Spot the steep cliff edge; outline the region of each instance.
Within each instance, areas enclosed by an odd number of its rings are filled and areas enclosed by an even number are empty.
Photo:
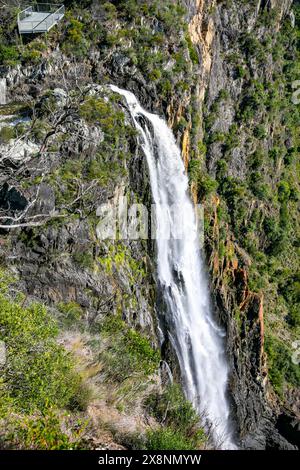
[[[297,165],[299,108],[291,102],[292,82],[297,79],[297,30],[299,18],[297,2],[262,1],[248,2],[190,0],[183,2],[65,2],[68,9],[66,20],[45,37],[29,38],[22,44],[3,34],[1,77],[6,77],[8,105],[1,107],[0,146],[1,260],[4,268],[14,272],[19,280],[13,289],[25,292],[24,307],[34,300],[47,304],[60,326],[60,343],[81,357],[81,371],[103,399],[90,403],[89,417],[98,429],[112,411],[107,404],[111,399],[115,428],[113,434],[97,437],[94,429],[88,437],[97,445],[134,445],[124,436],[130,427],[143,434],[152,418],[142,402],[148,394],[162,392],[161,381],[167,383],[168,368],[162,360],[159,374],[157,348],[160,340],[157,327],[154,244],[149,240],[100,241],[97,236],[97,207],[106,202],[151,203],[147,167],[124,104],[109,91],[107,84],[115,83],[134,92],[146,109],[164,114],[178,139],[190,180],[193,199],[205,205],[206,252],[211,275],[216,311],[227,330],[227,350],[232,372],[230,386],[233,413],[241,445],[246,448],[291,448],[299,442],[293,424],[299,413],[299,367],[292,362],[292,346],[299,333],[298,215],[299,177]],[[138,379],[130,384],[124,375],[120,385],[114,371],[125,340],[136,346],[137,362],[140,342],[146,352],[142,359],[151,368],[132,369]],[[180,376],[171,346],[165,342],[161,359],[167,359],[175,377]],[[141,394],[140,402],[134,410],[133,398],[137,392]],[[122,323],[106,324],[111,316]],[[138,341],[131,338],[132,331],[138,331]],[[2,226],[14,224],[22,225],[14,229]],[[112,339],[114,335],[121,340],[116,346]],[[15,13],[8,8],[7,19]],[[110,387],[116,393],[108,398]],[[101,351],[94,344],[101,341]]]

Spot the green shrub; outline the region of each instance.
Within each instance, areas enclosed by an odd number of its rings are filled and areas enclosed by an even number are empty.
[[[36,139],[35,140],[39,142],[43,140],[51,128],[50,129],[49,123],[44,120],[40,119],[36,119],[31,129],[32,136]]]
[[[147,432],[146,439],[146,446],[147,450],[195,450],[197,449],[192,441],[188,438],[183,435],[172,428],[166,427],[160,427],[160,428],[153,430]]]
[[[236,77],[239,78],[243,78],[245,77],[247,72],[246,73],[246,69],[241,65],[238,65],[236,68]]]
[[[243,50],[247,55],[249,57],[254,56],[260,59],[263,57],[263,48],[261,44],[257,38],[253,35],[249,33],[245,35],[243,43]]]
[[[83,163],[81,160],[69,159],[60,167],[59,171],[59,175],[62,180],[67,182],[72,181],[77,178],[80,178],[83,168]]]
[[[62,430],[61,422],[61,418],[54,409],[49,409],[32,418],[31,416],[14,419],[10,425],[12,431],[6,435],[6,439],[9,443],[10,448],[32,450],[71,450],[83,448],[82,436],[85,430],[85,425],[79,421],[74,425],[68,426],[68,434]]]
[[[269,375],[272,385],[279,396],[283,397],[285,381],[296,387],[300,387],[300,373],[299,366],[292,363],[292,352],[288,348],[284,342],[273,336],[266,336],[266,350],[268,359]]]
[[[225,152],[229,152],[234,148],[238,147],[239,146],[238,127],[236,124],[232,124],[234,125],[231,125],[229,131],[225,137],[224,141],[224,145],[223,147]]]
[[[264,160],[264,156],[263,152],[259,149],[258,148],[255,152],[249,155],[248,160],[249,165],[252,170],[256,170],[260,168],[262,165]]]
[[[161,95],[166,98],[169,96],[172,91],[172,84],[171,82],[168,78],[164,77],[163,76],[159,83],[159,87]]]
[[[259,139],[264,139],[266,136],[266,131],[265,126],[261,125],[259,125],[254,128],[253,133],[254,136]]]
[[[223,143],[226,139],[227,136],[224,133],[217,131],[209,133],[208,142],[210,144],[219,142]]]
[[[86,410],[93,397],[92,391],[90,387],[82,381],[78,381],[77,390],[76,388],[76,393],[71,396],[67,406],[68,410],[75,411],[75,412],[79,411],[81,412]]]
[[[278,185],[278,200],[282,203],[288,200],[289,200],[290,194],[291,192],[289,183],[286,181],[281,181]]]
[[[116,6],[109,2],[105,2],[103,5],[103,8],[106,14],[107,19],[110,20],[115,20],[117,16],[117,10]]]
[[[71,301],[73,302],[66,302],[68,303],[60,302],[58,305],[58,309],[61,313],[63,317],[63,324],[68,327],[73,327],[71,326],[75,324],[82,318],[83,314],[83,311],[79,304],[76,304],[78,303]]]
[[[258,198],[262,200],[266,200],[270,197],[271,197],[272,192],[270,187],[265,183],[263,177],[261,173],[257,171],[250,174],[249,181],[249,187],[252,191],[254,195]]]
[[[153,69],[149,74],[148,76],[150,81],[156,81],[160,79],[161,77],[161,71],[158,69]]]
[[[7,360],[2,372],[3,387],[8,396],[12,398],[16,410],[24,412],[33,412],[38,409],[42,410],[50,406],[67,407],[77,395],[81,385],[81,377],[75,372],[73,358],[57,342],[58,329],[56,323],[49,315],[42,304],[32,304],[27,307],[23,306],[23,296],[13,301],[7,296],[7,283],[2,272],[0,278],[2,282],[2,292],[0,292],[0,339],[6,343]]]
[[[42,55],[41,51],[32,48],[28,49],[30,48],[27,49],[26,48],[22,54],[22,63],[30,65],[35,64],[39,64],[37,63],[41,62],[43,56]]]
[[[12,126],[5,126],[0,129],[0,144],[5,144],[9,143],[10,140],[15,138],[15,134],[14,127]]]
[[[208,175],[207,174],[203,174],[200,178],[198,184],[198,188],[199,198],[202,199],[209,196],[210,194],[215,192],[217,190],[218,186],[218,182]]]
[[[296,274],[290,277],[286,280],[287,275],[284,276],[283,281],[279,282],[279,293],[283,296],[286,301],[288,305],[288,314],[287,321],[292,327],[297,328],[300,324],[300,274],[296,272]]]
[[[228,91],[224,89],[221,89],[219,92],[217,100],[218,102],[225,101],[229,99],[230,95]]]
[[[84,33],[86,26],[84,23],[72,17],[69,20],[69,24],[67,29],[66,36],[65,40],[62,46],[62,48],[65,53],[74,55],[77,57],[82,57],[86,55],[90,46],[90,44]]]
[[[160,357],[159,351],[153,348],[150,344],[149,340],[138,332],[129,327],[119,316],[110,315],[103,323],[101,327],[102,334],[111,339],[109,347],[102,353],[102,358],[106,364],[106,368],[105,372],[108,378],[117,382],[121,382],[131,377],[132,374],[136,374],[149,375],[155,372],[158,368]]]
[[[11,412],[13,405],[13,400],[9,394],[8,392],[7,385],[4,381],[4,379],[1,375],[0,380],[0,415],[2,419],[6,418]],[[0,433],[0,439],[1,437],[1,431]]]
[[[289,308],[288,319],[288,323],[292,326],[290,327],[296,328],[300,327],[300,304],[299,302],[294,305],[291,305]]]
[[[286,202],[282,202],[280,209],[280,228],[285,231],[287,235],[290,228],[290,213],[288,205]]]
[[[91,161],[89,165],[87,170],[87,174],[88,178],[92,180],[94,179],[99,181],[102,185],[106,185],[110,182],[115,181],[122,177],[126,175],[126,169],[118,162],[102,162],[102,156],[99,154],[95,159]]]
[[[191,449],[198,448],[206,441],[206,437],[204,431],[199,425],[199,417],[197,413],[190,402],[185,398],[180,386],[177,384],[172,384],[167,387],[163,393],[150,395],[147,399],[145,404],[150,414],[152,414],[160,424],[166,426],[166,428],[161,428],[150,433],[150,446],[158,445],[163,446],[171,445],[171,441],[175,445],[186,445]],[[168,447],[162,447],[162,449],[168,449]],[[155,447],[150,448],[154,450]]]
[[[189,162],[188,169],[188,173],[190,182],[195,182],[197,183],[199,179],[201,173],[201,169],[202,165],[200,160],[195,159],[191,159]]]
[[[182,132],[187,128],[188,124],[187,120],[182,116],[181,116],[175,128],[177,132],[178,131]]]
[[[269,152],[269,157],[276,162],[278,161],[282,154],[282,150],[278,147],[273,147]]]
[[[111,133],[116,127],[123,126],[124,122],[124,115],[123,111],[117,111],[113,109],[111,104],[103,99],[98,97],[88,97],[80,107],[80,116],[84,119],[90,124],[98,123],[103,129],[104,133]]]
[[[199,151],[200,156],[205,157],[207,150],[207,148],[204,142],[200,141],[199,141],[197,145],[198,153]]]
[[[191,433],[194,427],[198,425],[199,421],[199,417],[190,402],[186,400],[180,386],[177,384],[173,384],[168,386],[162,394],[152,395],[147,400],[147,405],[151,414],[160,422],[164,421],[171,426],[171,425],[185,433]]]
[[[18,61],[19,57],[19,53],[16,47],[17,46],[9,46],[1,45],[0,43],[0,63],[4,64],[5,65],[15,65]]]
[[[186,35],[186,41],[187,41],[190,58],[194,65],[199,63],[199,59],[197,50],[192,41],[189,35]]]
[[[217,165],[216,173],[217,181],[219,182],[224,178],[226,177],[228,170],[228,164],[225,159],[220,159],[222,160],[218,160]]]
[[[81,267],[87,269],[92,269],[94,265],[94,259],[92,253],[82,250],[81,250],[73,253],[72,257],[76,264],[77,264]]]

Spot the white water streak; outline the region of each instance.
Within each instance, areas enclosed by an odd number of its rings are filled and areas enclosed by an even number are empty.
[[[216,323],[212,314],[208,282],[199,246],[195,213],[188,191],[188,181],[179,149],[176,144],[174,136],[163,119],[144,110],[131,92],[111,86],[112,90],[124,96],[126,100],[136,127],[141,137],[141,145],[146,156],[150,175],[152,194],[156,206],[157,216],[157,266],[159,287],[162,291],[165,304],[165,311],[169,332],[169,337],[178,357],[186,396],[193,404],[200,416],[206,416],[206,425],[212,425],[214,442],[223,449],[235,449],[230,421],[230,409],[227,397],[228,370],[223,343],[225,333]],[[177,230],[171,213],[166,214],[166,206],[176,205],[184,222],[183,235],[179,240],[176,236]],[[141,124],[141,117],[145,118]],[[171,230],[171,237],[167,236]]]

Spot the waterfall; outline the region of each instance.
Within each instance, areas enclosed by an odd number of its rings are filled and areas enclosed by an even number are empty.
[[[156,210],[157,271],[158,287],[162,293],[164,308],[163,312],[168,326],[168,335],[177,355],[181,371],[183,385],[186,396],[193,404],[206,427],[211,429],[215,446],[224,449],[235,449],[230,414],[230,408],[227,395],[228,370],[225,353],[224,340],[225,332],[216,323],[212,313],[207,275],[201,253],[194,207],[189,196],[188,182],[180,152],[172,132],[163,119],[144,110],[132,93],[111,85],[113,91],[125,97],[135,125],[140,135],[141,143],[149,168],[151,188]],[[181,232],[180,238],[177,232]]]
[[[6,103],[6,79],[4,78],[0,78],[0,105],[5,105]]]

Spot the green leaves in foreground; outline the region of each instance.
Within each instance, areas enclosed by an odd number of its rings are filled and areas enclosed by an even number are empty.
[[[75,397],[81,381],[73,368],[73,362],[71,356],[55,341],[58,331],[55,322],[49,316],[44,306],[40,304],[33,304],[28,307],[24,307],[17,301],[13,301],[4,295],[0,293],[0,339],[6,344],[7,360],[2,372],[2,376],[7,392],[14,402],[14,406],[19,410],[29,412],[49,406],[56,406],[63,407],[68,405]]]
[[[34,417],[28,416],[17,418],[13,423],[12,431],[7,434],[6,439],[14,449],[24,448],[29,450],[33,449],[42,450],[68,450],[81,449],[83,444],[81,438],[86,426],[80,419],[73,423],[68,416],[62,414],[50,408]],[[64,430],[62,430],[62,420],[64,423]]]
[[[84,385],[79,374],[75,370],[74,358],[57,341],[58,329],[56,323],[50,316],[43,305],[36,303],[25,306],[25,299],[23,295],[17,294],[13,299],[7,294],[12,280],[0,269],[0,340],[4,342],[6,351],[6,361],[0,369],[0,418],[1,422],[0,431],[0,448],[64,449],[73,448],[78,440],[82,427],[76,425],[75,431],[70,424],[68,433],[62,432],[62,424],[65,420],[66,412],[82,410],[86,407],[89,397],[88,389]]]
[[[147,436],[147,450],[192,450],[197,449],[193,441],[187,437],[180,431],[176,431],[172,428],[168,427],[161,427],[154,430],[148,431]]]
[[[167,387],[162,394],[153,394],[148,397],[146,404],[150,412],[162,426],[158,428],[148,431],[147,436],[147,450],[192,450],[202,448],[207,439],[203,429],[199,426],[199,417],[191,404],[184,396],[180,386],[176,384],[172,384]]]

